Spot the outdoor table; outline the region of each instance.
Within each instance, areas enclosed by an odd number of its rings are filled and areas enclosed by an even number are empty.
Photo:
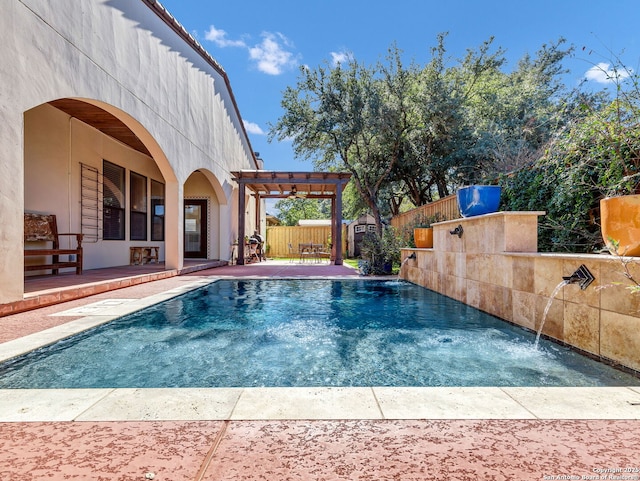
[[[313,256],[314,252],[313,251],[313,244],[311,243],[302,243],[298,244],[298,252],[300,257],[300,261],[304,263],[304,259]]]

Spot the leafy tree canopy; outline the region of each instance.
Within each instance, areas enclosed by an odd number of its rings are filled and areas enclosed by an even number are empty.
[[[297,84],[285,90],[282,101],[284,114],[270,129],[270,140],[291,138],[296,156],[312,160],[317,170],[348,170],[353,177],[345,193],[345,209],[351,218],[367,211],[375,217],[380,235],[384,218],[394,215],[409,204],[417,206],[451,194],[459,185],[500,182],[503,187],[503,210],[539,210],[547,212],[541,223],[540,242],[543,250],[591,251],[600,247],[598,202],[605,195],[640,192],[640,78],[616,58],[601,72],[612,81],[614,95],[568,88],[562,83],[563,61],[574,52],[562,39],[542,46],[533,56],[525,55],[510,72],[505,69],[504,51],[489,39],[457,61],[448,57],[445,46],[446,34],[440,34],[428,62],[423,65],[402,62],[402,53],[394,44],[385,58],[374,65],[363,65],[354,58],[343,64],[301,68]]]
[[[322,219],[331,219],[331,208],[330,201],[324,200],[300,198],[290,199],[281,199],[275,204],[275,208],[279,210],[278,217],[283,224],[289,226],[293,226],[297,225],[299,220]]]
[[[326,64],[313,69],[302,66],[296,86],[287,88],[282,99],[284,114],[270,129],[270,139],[292,138],[295,155],[312,160],[317,170],[346,170],[352,173],[353,211],[364,208],[374,216],[380,231],[383,218],[397,214],[407,200],[414,205],[420,205],[450,194],[456,186],[495,177],[496,173],[522,165],[538,153],[559,121],[563,106],[559,100],[562,86],[557,77],[562,73],[561,61],[571,50],[561,50],[563,39],[552,45],[542,47],[535,58],[524,57],[512,73],[503,73],[504,51],[493,46],[493,39],[489,39],[476,49],[469,49],[464,59],[453,61],[446,56],[445,34],[440,34],[430,60],[425,66],[402,63],[402,53],[395,45],[390,48],[385,59],[372,66],[362,65],[352,56],[348,62],[332,67]]]
[[[543,210],[548,214],[541,219],[540,250],[578,252],[592,252],[603,247],[599,224],[599,202],[604,196],[640,193],[640,92],[638,75],[624,67],[616,58],[608,74],[614,89],[613,97],[603,91],[588,93],[578,91],[567,107],[565,122],[556,127],[538,159],[501,180],[504,190],[504,207],[509,210]]]

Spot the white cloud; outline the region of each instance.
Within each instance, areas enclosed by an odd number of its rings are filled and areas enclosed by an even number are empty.
[[[246,48],[249,53],[250,60],[256,62],[258,70],[269,75],[279,75],[286,69],[293,67],[297,64],[297,60],[293,53],[288,50],[290,43],[286,37],[279,33],[264,32],[262,35],[262,42],[250,48],[244,40],[232,40],[228,38],[227,32],[221,29],[218,29],[212,24],[209,29],[205,34],[205,39],[214,43],[219,47],[237,47]]]
[[[351,54],[343,52],[330,52],[330,54],[332,58],[332,62],[333,66],[336,66],[342,63],[349,61],[351,58]]]
[[[266,32],[262,34],[263,40],[261,43],[249,49],[250,60],[257,62],[258,71],[271,75],[279,75],[287,68],[296,65],[296,60],[293,54],[285,49],[288,45],[288,40],[283,35]]]
[[[205,34],[205,39],[213,42],[220,47],[246,47],[245,41],[240,40],[231,40],[227,39],[227,32],[220,29],[216,29],[212,24],[209,30]]]
[[[630,71],[624,70],[618,70],[612,69],[610,64],[602,62],[590,68],[585,74],[585,78],[599,83],[611,83],[625,79],[630,76]]]
[[[247,121],[243,119],[243,123],[245,128],[248,133],[258,135],[265,135],[265,132],[261,129],[259,125],[255,123]]]

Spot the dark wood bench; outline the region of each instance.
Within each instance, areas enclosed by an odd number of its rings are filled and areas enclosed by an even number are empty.
[[[83,257],[82,244],[83,234],[71,233],[58,233],[57,228],[56,216],[51,214],[42,214],[24,213],[24,234],[25,248],[24,252],[25,262],[24,271],[52,270],[52,274],[58,274],[58,269],[74,267],[77,275],[82,274],[82,265]],[[60,248],[59,236],[76,236],[76,248]],[[51,248],[41,248],[27,249],[27,242],[52,242]],[[38,256],[45,258],[43,262],[36,264],[31,264],[27,265],[27,257]],[[75,256],[75,260],[60,261],[59,255]],[[48,258],[52,260],[48,264]]]

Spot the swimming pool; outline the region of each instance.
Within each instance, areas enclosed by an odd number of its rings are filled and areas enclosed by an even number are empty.
[[[298,280],[221,280],[16,359],[0,366],[0,388],[200,387],[303,386],[597,386],[640,385],[639,379],[544,340],[534,349],[535,335],[463,304],[413,284],[400,281],[343,280]]]

